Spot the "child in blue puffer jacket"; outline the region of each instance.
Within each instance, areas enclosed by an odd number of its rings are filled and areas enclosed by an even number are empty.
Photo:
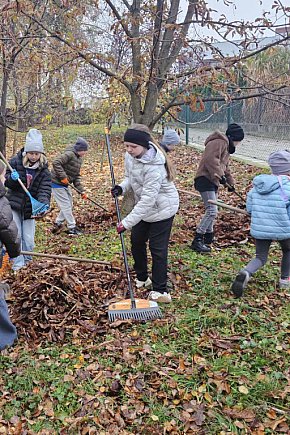
[[[262,174],[255,177],[253,181],[253,187],[247,197],[247,210],[251,215],[251,226],[250,233],[256,240],[256,255],[237,275],[232,285],[231,290],[236,297],[241,297],[251,276],[259,269],[266,264],[270,246],[273,241],[278,241],[282,250],[281,277],[279,284],[280,288],[290,288],[290,151],[286,150],[283,150],[272,153],[269,157],[268,162],[273,175]]]

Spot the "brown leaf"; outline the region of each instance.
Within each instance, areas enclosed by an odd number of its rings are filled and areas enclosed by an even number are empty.
[[[242,419],[248,422],[252,422],[255,418],[256,416],[254,411],[250,409],[238,410],[239,409],[229,408],[224,408],[222,412],[233,419]]]
[[[196,408],[195,412],[192,414],[192,418],[197,426],[202,426],[205,419],[205,413],[204,415],[205,408],[206,407],[202,404],[197,407]]]

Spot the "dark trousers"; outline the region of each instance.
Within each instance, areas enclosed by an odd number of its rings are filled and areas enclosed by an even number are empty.
[[[270,247],[272,240],[260,239],[256,239],[256,254],[255,258],[250,261],[245,268],[251,275],[259,269],[266,264]],[[278,241],[282,250],[281,274],[281,278],[284,279],[289,278],[290,274],[290,239],[286,239],[284,240]]]
[[[170,234],[174,217],[174,216],[168,219],[156,222],[150,222],[141,221],[131,229],[131,248],[134,261],[134,269],[136,272],[138,280],[144,281],[148,278],[147,249],[146,244],[149,239],[149,247],[152,258],[152,278],[153,290],[162,293],[167,291],[167,273],[168,251],[168,247]]]

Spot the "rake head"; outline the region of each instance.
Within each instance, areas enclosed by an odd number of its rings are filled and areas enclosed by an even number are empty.
[[[30,200],[31,200],[32,210],[32,215],[35,216],[43,214],[49,209],[49,207],[48,205],[41,202],[31,197]]]
[[[110,323],[116,320],[127,320],[132,319],[137,321],[141,321],[154,320],[162,317],[162,313],[157,303],[152,301],[143,300],[135,300],[136,304],[136,308],[133,308],[130,300],[126,300],[117,302],[109,306],[108,314]]]

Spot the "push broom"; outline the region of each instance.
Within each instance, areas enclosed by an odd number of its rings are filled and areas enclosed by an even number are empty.
[[[42,214],[44,214],[49,209],[49,205],[43,203],[39,201],[32,197],[32,196],[20,178],[18,178],[18,181],[22,188],[28,196],[31,202],[32,210],[32,216],[36,216]],[[13,169],[7,160],[4,156],[0,150],[0,156],[7,166],[12,173]]]
[[[154,320],[162,317],[161,310],[156,302],[143,299],[135,299],[130,276],[127,256],[124,239],[124,235],[120,233],[121,242],[128,287],[130,298],[113,303],[109,307],[108,311],[109,321],[112,322],[118,319],[124,320],[129,319],[140,321]],[[106,127],[105,132],[105,137],[111,175],[112,187],[115,187],[115,180],[110,146],[109,131]],[[121,217],[119,205],[117,197],[114,197],[118,222],[119,224],[121,221]]]

